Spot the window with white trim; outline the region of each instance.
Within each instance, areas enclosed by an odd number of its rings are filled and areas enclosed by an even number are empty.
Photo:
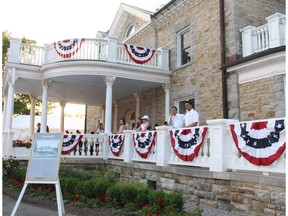
[[[186,28],[177,33],[177,65],[178,67],[188,63],[191,61],[191,40],[189,40],[190,36],[190,29],[188,28]]]
[[[135,32],[135,28],[133,24],[130,24],[127,28],[126,30],[125,37],[126,38],[133,34]]]

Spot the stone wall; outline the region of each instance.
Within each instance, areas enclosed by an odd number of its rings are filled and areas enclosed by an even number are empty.
[[[97,126],[99,121],[102,122],[102,111],[103,107],[101,106],[87,106],[87,111],[86,116],[87,114],[86,125],[86,133],[89,134],[93,131],[95,131],[95,129]]]
[[[138,181],[158,190],[163,190],[167,192],[175,191],[183,194],[185,202],[198,202],[210,205],[216,208],[240,212],[249,215],[255,215],[259,216],[266,215],[285,215],[285,187],[286,185],[285,174],[275,174],[265,175],[260,172],[248,172],[243,171],[225,172],[221,173],[217,172],[212,172],[205,169],[190,167],[178,167],[174,166],[168,167],[161,167],[150,164],[144,164],[135,162],[131,164],[124,163],[124,162],[111,160],[105,161],[97,159],[91,160],[88,163],[82,160],[75,160],[71,161],[67,160],[61,162],[61,168],[64,167],[71,169],[89,170],[92,172],[97,169],[110,171],[120,176],[121,182],[129,182]]]
[[[278,75],[270,77],[247,83],[240,84],[239,87],[241,116],[240,117],[241,121],[251,120],[258,119],[265,119],[279,117],[285,117],[285,104],[284,87],[284,83],[285,75]]]

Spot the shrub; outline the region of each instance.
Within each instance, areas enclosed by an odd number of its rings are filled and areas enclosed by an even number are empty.
[[[90,199],[92,198],[96,198],[97,199],[101,197],[104,199],[103,197],[106,193],[107,189],[111,186],[112,186],[112,183],[104,180],[102,179],[93,179],[91,180],[90,180],[83,182],[80,188],[80,193],[81,193],[86,197]]]
[[[79,193],[79,186],[81,182],[79,179],[73,177],[70,177],[66,178],[62,178],[60,179],[61,185],[61,189],[63,193],[64,196],[72,199],[71,196],[74,197],[74,195]]]
[[[13,158],[8,158],[10,159],[3,160],[2,163],[2,170],[3,168],[2,174],[4,178],[10,178],[12,173],[14,169],[18,169],[20,166],[20,165],[19,161]]]

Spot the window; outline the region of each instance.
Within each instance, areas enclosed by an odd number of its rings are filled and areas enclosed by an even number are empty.
[[[185,115],[186,113],[185,104],[187,100],[191,100],[193,105],[193,109],[195,109],[195,101],[196,100],[192,99],[187,98],[187,99],[179,101],[178,102],[178,113],[184,114]]]
[[[135,32],[135,28],[133,24],[130,24],[127,28],[125,35],[125,38],[129,37],[131,35]]]
[[[189,63],[191,60],[191,47],[189,38],[190,34],[190,30],[189,29],[185,29],[177,33],[177,65],[178,67],[185,64]]]

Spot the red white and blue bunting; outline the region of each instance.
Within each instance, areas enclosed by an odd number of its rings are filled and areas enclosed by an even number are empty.
[[[252,122],[232,124],[230,126],[231,133],[235,144],[237,148],[242,155],[246,159],[251,163],[258,166],[262,165],[267,166],[271,164],[280,157],[286,148],[285,126],[285,122],[284,118],[279,120],[271,120],[259,122]]]
[[[181,160],[186,161],[191,161],[197,156],[205,138],[207,131],[207,127],[203,127],[199,128],[190,128],[184,129],[186,128],[180,129],[176,129],[170,130],[170,134],[171,144],[173,149],[175,153]]]
[[[62,154],[68,154],[72,152],[77,146],[81,141],[82,137],[82,135],[77,135],[79,134],[75,135],[71,134],[72,135],[68,134],[70,135],[64,135],[64,137],[62,149]]]
[[[133,135],[134,148],[138,155],[142,158],[147,158],[152,148],[155,144],[155,140],[157,133],[154,131],[148,131],[146,132],[138,132],[134,134]]]
[[[114,156],[119,156],[123,145],[124,144],[125,136],[124,134],[116,134],[114,135],[110,135],[109,138],[109,145],[110,149]]]
[[[126,50],[128,54],[133,61],[138,64],[143,64],[149,61],[153,56],[155,52],[155,50],[152,50],[149,48],[142,47],[136,46],[129,44],[124,44]]]
[[[84,42],[84,39],[80,39],[76,38],[74,39],[68,39],[61,41],[55,42],[54,44],[54,48],[58,55],[62,57],[63,58],[69,58],[74,55],[74,54],[78,52],[78,51],[81,47],[83,42]]]

